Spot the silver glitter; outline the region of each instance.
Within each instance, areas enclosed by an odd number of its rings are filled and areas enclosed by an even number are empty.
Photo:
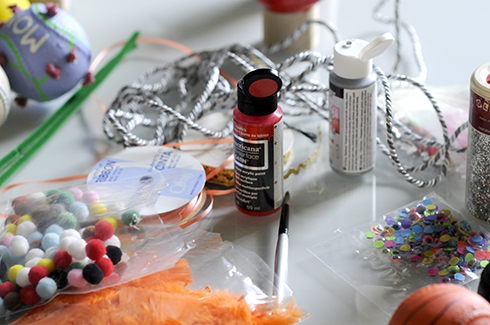
[[[470,215],[483,221],[490,222],[490,136],[484,134],[478,131],[470,124],[468,131],[468,147],[466,181],[466,207]]]

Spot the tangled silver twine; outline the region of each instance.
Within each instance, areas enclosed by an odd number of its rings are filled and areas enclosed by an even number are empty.
[[[127,147],[132,146],[156,146],[174,141],[181,142],[189,129],[195,130],[210,138],[220,138],[231,137],[233,130],[233,123],[231,119],[221,131],[210,130],[198,124],[200,118],[211,112],[219,110],[230,110],[236,107],[236,87],[224,77],[222,71],[238,69],[242,75],[259,68],[269,68],[277,70],[283,82],[283,87],[278,96],[285,116],[295,116],[315,114],[328,121],[328,84],[315,79],[310,75],[322,69],[329,73],[333,68],[333,55],[323,55],[314,51],[307,51],[296,54],[279,63],[273,62],[267,55],[283,50],[294,42],[313,24],[318,24],[326,28],[337,42],[341,39],[336,30],[326,22],[318,21],[308,21],[298,27],[296,31],[281,43],[261,50],[246,44],[236,44],[213,51],[204,51],[183,57],[173,62],[155,66],[133,83],[122,88],[106,113],[103,120],[103,129],[108,138]],[[386,118],[386,145],[378,136],[377,143],[383,153],[390,158],[399,173],[409,182],[419,187],[432,187],[439,183],[446,175],[450,160],[449,151],[461,152],[467,148],[456,148],[452,145],[461,132],[468,126],[467,122],[462,125],[450,137],[442,114],[435,99],[423,84],[427,74],[417,33],[413,27],[399,18],[399,0],[395,0],[394,18],[385,17],[379,12],[389,0],[380,0],[374,11],[374,18],[383,23],[395,25],[395,39],[399,41],[402,30],[408,33],[419,72],[418,76],[412,78],[398,74],[387,75],[378,67],[374,67],[385,98],[385,106],[378,105],[378,109]],[[421,90],[431,103],[438,117],[443,133],[443,144],[414,132],[400,121],[394,118],[391,89],[401,87],[415,87]],[[416,146],[434,147],[438,149],[436,155],[417,166],[408,167],[401,164],[394,141],[402,138]],[[411,174],[422,171],[433,166],[439,174],[430,180],[419,180]],[[401,43],[397,41],[397,57],[393,72],[397,71],[401,58]]]

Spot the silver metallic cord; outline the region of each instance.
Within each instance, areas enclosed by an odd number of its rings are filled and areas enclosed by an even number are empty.
[[[313,51],[309,51],[298,53],[276,64],[263,52],[250,45],[244,44],[234,44],[214,51],[205,51],[182,57],[175,61],[159,65],[150,69],[135,81],[121,89],[105,114],[103,121],[103,129],[108,138],[126,146],[155,146],[174,141],[182,142],[189,129],[196,130],[206,137],[215,138],[231,137],[233,130],[233,124],[230,120],[222,130],[214,131],[199,125],[199,120],[205,115],[218,110],[233,110],[236,106],[236,88],[233,79],[223,73],[228,70],[241,76],[255,69],[265,67],[276,69],[283,81],[283,87],[278,96],[285,115],[292,117],[302,115],[315,114],[328,122],[329,117],[328,106],[329,84],[316,80],[315,73],[321,69],[328,73],[333,69],[333,55],[326,55]],[[400,0],[395,0],[395,15],[393,19],[382,16],[379,11],[389,0],[380,0],[374,11],[374,18],[382,22],[396,25],[397,43],[402,29],[408,32],[420,74],[415,78],[393,73],[387,76],[380,68],[374,67],[381,85],[380,92],[384,92],[385,105],[378,105],[379,112],[385,116],[386,144],[380,139],[376,139],[381,152],[389,157],[399,173],[409,182],[419,187],[431,187],[439,183],[447,173],[450,159],[449,151],[460,152],[466,149],[453,146],[454,141],[467,126],[467,122],[459,127],[450,137],[442,114],[435,99],[423,84],[427,73],[418,36],[413,27],[399,18]],[[431,103],[437,115],[443,134],[443,143],[417,134],[400,121],[394,118],[391,90],[401,86],[415,87],[422,91]],[[434,147],[438,149],[436,155],[416,166],[404,166],[400,160],[395,144],[399,139],[414,146]],[[319,21],[311,21],[303,24],[289,37],[282,42],[264,50],[266,54],[281,51],[297,39],[313,24],[326,26],[337,43],[341,39],[336,30],[327,23]],[[429,168],[435,168],[438,172],[437,176],[428,180],[417,179],[411,174],[420,172]],[[397,59],[394,70],[398,70],[401,60],[401,42],[397,44]],[[293,129],[298,129],[288,121]]]

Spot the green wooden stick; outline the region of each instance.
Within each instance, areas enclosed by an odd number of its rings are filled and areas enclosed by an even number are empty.
[[[136,48],[136,42],[139,32],[135,32],[118,54],[103,67],[95,76],[95,82],[78,90],[59,110],[54,113],[47,119],[20,144],[0,160],[0,170],[5,169],[0,176],[0,187],[23,165],[42,147],[79,108],[82,104],[90,95],[107,77],[128,53]]]

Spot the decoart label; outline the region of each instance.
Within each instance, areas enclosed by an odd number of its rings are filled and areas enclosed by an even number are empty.
[[[490,135],[490,99],[485,98],[475,93],[472,88],[471,93],[470,104],[469,121],[472,126],[478,131],[487,135]]]

